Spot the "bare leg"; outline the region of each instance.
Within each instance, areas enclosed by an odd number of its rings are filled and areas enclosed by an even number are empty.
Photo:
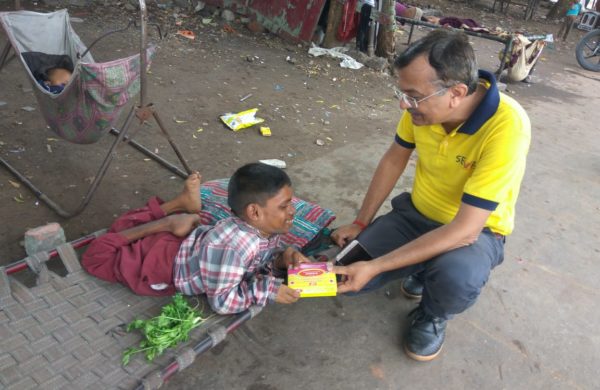
[[[120,235],[124,237],[130,242],[137,240],[150,235],[162,232],[169,232],[179,237],[184,237],[191,232],[194,228],[198,226],[200,219],[199,215],[195,214],[175,214],[144,224],[128,229],[119,232]]]
[[[200,189],[201,181],[201,176],[198,172],[194,172],[186,179],[183,191],[178,196],[171,200],[164,203],[159,207],[168,215],[177,212],[198,213],[201,209]]]

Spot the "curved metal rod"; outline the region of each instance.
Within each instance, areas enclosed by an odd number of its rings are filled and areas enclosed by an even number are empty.
[[[102,35],[93,41],[82,54],[77,53],[77,58],[79,59],[84,58],[91,49],[95,44],[104,38],[112,34],[120,32],[123,32],[127,30],[133,25],[135,26],[135,22],[134,20],[130,20],[128,24],[125,28],[109,31],[106,33]]]

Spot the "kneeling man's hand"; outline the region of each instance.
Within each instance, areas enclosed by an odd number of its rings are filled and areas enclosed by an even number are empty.
[[[338,246],[343,247],[348,243],[354,239],[360,233],[362,229],[358,225],[352,224],[347,224],[349,225],[344,225],[334,230],[331,235],[331,238]]]
[[[346,266],[333,266],[333,272],[339,275],[343,275],[342,281],[338,283],[338,293],[357,292],[361,290],[376,274],[373,269],[371,261],[359,261]]]

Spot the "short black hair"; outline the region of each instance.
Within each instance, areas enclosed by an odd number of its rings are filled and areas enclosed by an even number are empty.
[[[474,51],[468,40],[468,36],[463,32],[446,29],[437,29],[412,44],[401,54],[395,59],[394,66],[397,69],[401,69],[407,66],[416,58],[421,55],[425,55],[429,63],[435,70],[438,78],[443,84],[444,87],[450,87],[459,83],[464,83],[468,88],[468,94],[472,94],[476,90],[479,77],[478,74],[478,66]]]
[[[279,192],[283,187],[292,185],[289,176],[282,169],[262,163],[250,163],[241,167],[234,173],[229,182],[228,187],[228,204],[234,214],[239,217],[244,217],[245,208],[250,204],[255,203],[264,206],[268,200]]]

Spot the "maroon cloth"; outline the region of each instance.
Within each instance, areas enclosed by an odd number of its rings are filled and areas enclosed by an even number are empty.
[[[82,258],[82,266],[89,273],[101,279],[111,282],[120,282],[139,295],[162,296],[169,296],[175,294],[176,290],[173,284],[173,266],[175,258],[183,239],[167,232],[162,232],[144,237],[131,243],[117,232],[163,218],[167,215],[159,208],[163,201],[156,197],[152,197],[144,207],[130,211],[117,219],[106,234],[93,241],[88,247]],[[149,285],[167,283],[167,288],[159,291],[152,289]]]

